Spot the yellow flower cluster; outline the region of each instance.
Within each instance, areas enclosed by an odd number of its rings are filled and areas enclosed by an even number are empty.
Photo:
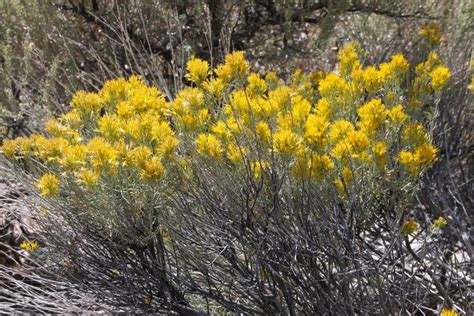
[[[224,82],[229,83],[235,80],[244,80],[250,68],[247,62],[244,58],[244,53],[241,51],[235,51],[225,57],[225,63],[217,66],[215,70],[216,75],[224,81]]]
[[[359,58],[362,51],[360,47],[359,43],[354,41],[344,47],[340,50],[338,55],[339,61],[339,70],[342,75],[346,76],[350,75],[353,70],[361,67]]]
[[[414,107],[418,109],[420,101],[427,97],[432,91],[439,94],[448,82],[451,76],[449,69],[443,64],[439,57],[435,52],[431,52],[425,62],[416,66],[415,70],[416,76],[413,81],[412,88],[412,98],[417,101],[418,105]]]
[[[57,195],[59,192],[59,183],[58,179],[55,174],[47,173],[46,174],[42,176],[40,180],[38,181],[37,186],[40,191],[41,195],[46,197],[51,196]]]
[[[297,69],[288,86],[273,73],[269,73],[263,78],[257,73],[249,73],[250,68],[242,52],[235,52],[225,57],[225,62],[211,71],[207,62],[194,57],[188,62],[186,78],[194,85],[181,90],[173,101],[167,102],[159,90],[148,86],[138,77],[108,81],[98,93],[79,91],[71,101],[71,111],[47,122],[48,137],[37,135],[4,142],[1,150],[7,158],[34,158],[55,172],[43,176],[37,185],[43,196],[57,195],[63,177],[73,177],[76,183],[88,189],[98,186],[106,177],[121,176],[146,182],[157,182],[175,166],[183,166],[182,162],[199,156],[222,166],[230,166],[237,172],[253,172],[253,178],[258,179],[277,166],[288,168],[290,177],[315,181],[340,193],[348,192],[361,175],[379,174],[378,179],[399,175],[391,169],[401,166],[408,172],[402,174],[418,176],[436,161],[437,149],[431,144],[423,126],[417,122],[417,112],[410,108],[411,99],[418,98],[426,85],[431,85],[433,91],[439,92],[449,78],[449,72],[436,55],[431,54],[426,62],[416,67],[416,78],[410,83],[409,64],[402,55],[393,55],[389,61],[378,66],[363,67],[360,58],[364,53],[357,43],[351,43],[339,53],[340,74],[319,71],[308,75]],[[403,87],[407,83],[411,84],[408,90]]]
[[[432,22],[428,22],[420,29],[419,34],[420,35],[427,40],[430,44],[435,45],[440,43],[441,39],[441,28],[439,24],[437,23]]]
[[[460,315],[453,309],[450,309],[445,307],[444,306],[441,312],[441,316],[456,316]]]
[[[34,252],[39,246],[38,242],[34,241],[23,241],[23,242],[19,244],[20,248],[29,252]]]
[[[412,234],[419,228],[419,224],[414,220],[409,220],[405,222],[404,223],[402,227],[401,233],[403,236],[407,236]]]
[[[447,225],[448,223],[446,219],[444,217],[440,216],[431,224],[431,228],[434,230],[439,230]]]
[[[188,80],[198,85],[205,81],[210,73],[209,72],[209,64],[205,61],[193,57],[187,64],[187,68],[186,68],[188,72],[185,76]]]
[[[447,67],[439,66],[429,73],[429,75],[431,79],[431,85],[434,91],[439,92],[440,92],[442,88],[446,85],[451,76],[451,74]]]
[[[222,145],[218,138],[212,134],[199,134],[196,140],[197,148],[197,150],[199,154],[204,155],[211,157],[215,159],[220,159],[222,155],[223,151]]]
[[[273,153],[288,162],[294,177],[308,177],[335,184],[340,190],[343,180],[347,188],[354,172],[374,167],[381,172],[399,162],[410,174],[419,175],[436,160],[436,148],[429,142],[429,138],[421,125],[421,134],[416,142],[407,135],[401,151],[395,153],[394,148],[400,148],[400,144],[396,144],[400,130],[407,130],[410,125],[416,124],[416,120],[406,112],[408,104],[400,103],[408,97],[399,92],[401,83],[408,78],[409,64],[402,55],[391,56],[390,61],[377,67],[370,66],[363,68],[359,58],[364,53],[356,43],[351,43],[339,53],[341,76],[334,73],[314,75],[306,75],[298,69],[292,76],[291,85],[287,86],[279,80],[274,73],[269,73],[264,79],[255,73],[248,74],[246,87],[231,89],[221,109],[215,108],[209,109],[209,102],[204,100],[205,108],[212,112],[205,122],[192,122],[188,129],[199,132],[195,139],[197,151],[202,156],[235,164],[248,162],[254,164],[257,159],[270,160]],[[238,73],[242,76],[246,67],[232,66],[231,59],[242,60],[237,55],[225,60],[226,64],[217,67],[215,80],[220,80],[224,73]],[[190,110],[187,114],[198,120],[204,105],[193,106],[193,97],[187,97],[185,102]],[[185,111],[177,111],[179,124],[186,129]],[[196,90],[206,100],[212,93],[205,86]],[[372,95],[380,96],[362,102]],[[266,164],[264,169],[271,165]]]
[[[412,175],[418,175],[425,170],[435,162],[437,158],[437,150],[434,146],[430,144],[424,143],[416,148],[415,152],[407,151],[402,151],[399,157],[400,163],[406,167]]]
[[[42,196],[53,196],[58,194],[62,178],[74,177],[76,183],[90,189],[97,185],[102,177],[112,176],[121,172],[131,172],[140,180],[152,182],[159,180],[166,172],[165,166],[173,159],[178,140],[170,125],[169,113],[170,105],[156,88],[146,86],[140,78],[132,76],[129,80],[119,79],[108,81],[98,93],[79,91],[71,100],[71,111],[55,119],[48,120],[45,127],[50,137],[38,135],[6,141],[2,147],[2,151],[9,159],[19,157],[37,160],[55,172],[44,174],[36,184]]]

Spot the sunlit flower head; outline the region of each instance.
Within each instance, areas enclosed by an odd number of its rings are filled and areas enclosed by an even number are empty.
[[[59,191],[59,181],[55,174],[49,173],[45,173],[40,179],[37,184],[37,188],[40,190],[40,194],[44,197],[46,197],[58,195]]]
[[[208,62],[192,56],[191,60],[188,61],[186,68],[188,72],[185,76],[185,78],[194,83],[198,85],[205,81],[210,73],[209,66]]]

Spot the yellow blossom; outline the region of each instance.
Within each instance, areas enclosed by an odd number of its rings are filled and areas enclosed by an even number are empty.
[[[90,189],[94,187],[98,182],[99,178],[99,174],[96,172],[92,170],[85,168],[83,168],[76,174],[77,182],[85,185],[87,189]]]
[[[173,110],[179,115],[184,111],[188,109],[194,110],[203,108],[205,99],[202,91],[197,88],[189,87],[180,91],[176,97],[172,105]]]
[[[438,230],[446,226],[448,223],[444,217],[440,216],[431,224],[431,228],[434,230]]]
[[[59,160],[59,164],[63,166],[67,171],[72,171],[76,170],[85,164],[87,157],[87,147],[78,143],[77,145],[68,146],[63,150],[61,158]]]
[[[353,125],[350,121],[344,120],[337,120],[332,124],[328,135],[331,142],[335,143],[345,138],[349,132],[354,131],[355,131],[355,129]]]
[[[220,159],[222,156],[223,150],[221,142],[212,134],[199,134],[196,140],[197,150],[200,155],[207,156],[216,159]]]
[[[127,98],[127,102],[132,109],[133,112],[137,114],[141,114],[149,111],[153,111],[161,115],[165,115],[169,108],[169,104],[165,100],[163,96],[159,90],[154,87],[149,87],[144,83],[142,79],[138,77],[132,76],[129,80],[129,85],[134,87],[128,91]]]
[[[336,160],[340,161],[344,163],[350,158],[352,150],[351,146],[349,142],[345,140],[339,142],[335,145],[331,151],[331,156]]]
[[[36,187],[40,190],[40,194],[45,197],[53,196],[58,195],[59,191],[59,181],[55,174],[49,173],[45,173],[38,182]]]
[[[310,113],[311,109],[311,105],[309,101],[301,96],[295,96],[291,98],[292,106],[293,104],[292,111],[292,115],[294,123],[296,126],[300,126],[304,123],[305,123]]]
[[[103,116],[97,120],[98,128],[99,132],[106,138],[110,140],[113,140],[118,138],[123,130],[122,122],[120,118],[116,115],[105,115]]]
[[[358,42],[353,41],[342,48],[338,54],[339,64],[339,70],[342,75],[345,76],[349,75],[356,64],[360,64],[359,60],[359,56],[358,56],[361,51],[361,49]]]
[[[451,75],[436,53],[430,53],[427,60],[417,66],[413,74],[403,55],[393,55],[389,61],[378,66],[362,66],[359,58],[364,53],[357,44],[353,43],[340,50],[339,57],[339,74],[320,71],[306,75],[301,69],[293,72],[289,86],[270,71],[263,80],[258,73],[248,74],[250,68],[242,52],[235,52],[225,58],[225,62],[211,73],[207,62],[194,57],[188,62],[186,78],[194,85],[181,90],[169,103],[158,89],[147,86],[142,78],[135,76],[110,80],[96,93],[79,91],[71,101],[71,111],[47,122],[48,136],[33,135],[29,138],[18,138],[14,141],[4,140],[1,150],[8,159],[25,158],[17,161],[26,165],[37,163],[55,172],[42,177],[37,185],[44,196],[57,195],[60,189],[69,192],[72,175],[82,190],[106,188],[111,175],[130,177],[132,183],[138,181],[152,186],[168,172],[174,172],[177,166],[187,163],[183,170],[186,177],[190,179],[195,175],[192,163],[198,155],[213,159],[213,166],[233,172],[250,172],[250,178],[260,179],[271,166],[280,174],[309,179],[321,189],[337,190],[341,199],[346,199],[357,179],[359,184],[363,179],[354,175],[365,175],[374,181],[395,181],[405,188],[408,182],[413,182],[437,160],[437,148],[430,143],[429,135],[420,121],[423,107],[432,103],[434,92],[438,95]],[[444,223],[439,219],[432,224],[441,227]],[[268,186],[268,175],[261,183]],[[363,192],[369,188],[357,185]]]
[[[222,79],[220,78],[211,78],[211,79],[205,82],[204,85],[204,89],[210,93],[214,98],[219,99],[221,98],[223,90],[224,90],[224,83]]]
[[[269,93],[269,101],[271,109],[271,112],[267,114],[271,115],[279,111],[286,111],[290,108],[291,104],[291,96],[292,92],[290,88],[285,86],[280,86],[274,90]]]
[[[369,145],[369,141],[366,133],[365,133],[361,131],[349,131],[347,135],[347,140],[349,143],[351,148],[351,152],[356,155],[360,155],[368,146]]]
[[[22,137],[17,137],[15,140],[15,141],[17,145],[17,149],[21,155],[25,156],[30,154],[33,148],[32,149],[33,145],[32,141],[30,138]]]
[[[362,77],[363,83],[366,90],[370,93],[374,92],[380,89],[383,85],[383,79],[381,75],[378,70],[374,67],[372,66],[368,66],[363,72]]]
[[[124,119],[128,119],[132,117],[138,113],[135,112],[135,108],[132,105],[132,104],[126,101],[123,101],[119,102],[116,109],[116,113],[119,117]]]
[[[299,139],[298,135],[290,130],[280,130],[274,134],[274,146],[276,151],[282,154],[289,155],[296,155],[300,149],[301,144],[301,140]]]
[[[225,122],[223,121],[218,121],[215,125],[211,127],[212,132],[220,139],[223,141],[225,141],[231,138],[232,136],[232,134],[227,127]]]
[[[374,131],[378,128],[384,123],[387,113],[385,107],[380,99],[373,99],[359,108],[357,112],[361,120],[361,126],[370,131]]]
[[[140,176],[142,180],[150,182],[156,181],[160,179],[165,174],[166,170],[162,163],[158,157],[152,157],[151,159],[147,160],[142,164],[140,172]]]
[[[198,85],[205,81],[210,73],[209,69],[209,65],[208,62],[192,56],[191,60],[188,61],[186,68],[188,72],[185,76],[185,78],[194,83]]]
[[[197,112],[197,120],[199,125],[203,127],[204,126],[206,126],[209,122],[211,118],[210,114],[208,109],[202,109]]]
[[[79,114],[75,110],[65,113],[60,116],[60,121],[65,125],[70,128],[75,129],[80,129],[82,126],[82,121]]]
[[[233,135],[234,135],[238,136],[243,133],[241,124],[237,121],[235,117],[229,117],[225,122],[226,127],[228,128]]]
[[[271,136],[271,132],[270,128],[267,123],[266,123],[263,121],[259,121],[256,125],[256,134],[259,140],[262,142],[267,144],[270,143]]]
[[[15,140],[11,140],[7,139],[5,140],[4,140],[2,145],[0,149],[1,149],[1,153],[7,158],[11,160],[14,159],[17,151],[17,143]]]
[[[112,107],[116,107],[118,102],[125,99],[129,89],[129,84],[125,78],[119,78],[107,81],[99,92],[99,94],[104,103]]]
[[[316,105],[316,107],[315,111],[318,116],[325,117],[326,119],[330,119],[332,115],[332,108],[331,104],[327,98],[321,98]]]
[[[444,306],[441,312],[441,316],[456,316],[460,315],[453,309],[450,309],[445,307]]]
[[[99,95],[95,93],[89,93],[85,91],[78,91],[74,96],[71,102],[71,107],[76,110],[79,115],[84,118],[89,118],[93,114],[98,114],[103,104],[101,99]]]
[[[251,73],[247,78],[248,83],[247,87],[247,91],[252,95],[259,95],[263,94],[266,90],[266,84],[265,80],[262,79],[259,74],[255,73]]]
[[[175,133],[170,126],[170,124],[166,121],[158,121],[151,126],[150,137],[153,142],[159,143],[171,137],[175,138]]]
[[[250,117],[251,109],[252,111],[250,100],[243,90],[239,90],[233,92],[230,96],[230,104],[226,109],[229,114],[236,115],[240,120],[244,121],[248,121]]]
[[[45,126],[46,131],[51,135],[55,137],[64,137],[66,133],[67,127],[61,124],[60,122],[53,118],[51,118],[46,121]]]
[[[416,161],[424,167],[426,167],[430,165],[437,160],[437,155],[438,149],[432,145],[428,143],[424,143],[416,148],[415,153],[415,155]]]
[[[32,145],[34,148],[34,155],[40,159],[45,162],[53,162],[58,160],[61,156],[63,151],[69,144],[67,140],[63,138],[51,138],[51,139],[38,135],[32,135]]]
[[[330,74],[320,81],[318,88],[319,94],[320,92],[321,97],[332,97],[343,96],[349,93],[350,88],[348,84],[345,80],[334,73],[330,73]]]
[[[419,35],[423,36],[427,41],[433,45],[434,45],[438,44],[441,40],[441,28],[439,24],[437,23],[432,22],[428,22],[419,30]]]
[[[418,146],[414,152],[404,151],[400,152],[399,159],[400,163],[405,166],[405,167],[410,173],[414,175],[418,175],[435,162],[437,158],[437,149],[432,145],[428,143],[424,143]]]
[[[39,246],[38,242],[34,241],[30,241],[26,240],[26,241],[21,242],[19,246],[20,248],[29,252],[34,252]]]
[[[152,155],[152,151],[149,147],[142,145],[135,148],[128,153],[127,160],[127,164],[131,166],[141,167],[145,166],[144,165]]]
[[[325,146],[328,142],[328,135],[327,131],[329,127],[329,124],[325,118],[311,114],[308,117],[304,130],[304,136],[305,140],[311,147],[316,148],[321,148]]]
[[[399,76],[401,76],[405,75],[409,68],[409,64],[408,62],[403,55],[399,54],[391,56],[391,60],[390,63],[391,71],[395,73]]]
[[[405,221],[402,227],[401,233],[403,236],[407,236],[412,234],[418,229],[419,225],[415,220],[407,220],[409,221]]]
[[[372,147],[374,159],[377,166],[381,167],[385,165],[387,161],[387,145],[383,142],[376,142]]]
[[[234,80],[242,80],[246,75],[250,67],[247,62],[244,58],[244,52],[240,51],[236,51],[230,54],[225,57],[225,63],[218,66],[215,71],[218,77],[222,79],[226,83],[230,82]]]
[[[172,160],[174,156],[176,149],[179,144],[179,139],[173,136],[167,136],[169,137],[164,137],[160,140],[158,145],[155,149],[155,153],[162,159],[167,160]]]
[[[448,68],[441,66],[439,66],[429,73],[429,75],[431,79],[431,86],[436,93],[440,93],[441,90],[446,84],[449,80],[451,76],[451,74]]]
[[[226,155],[229,160],[234,163],[244,162],[244,157],[247,153],[247,149],[243,147],[233,143],[232,143],[227,146],[227,151]]]
[[[400,81],[406,74],[409,68],[409,64],[408,63],[403,55],[398,54],[391,57],[391,61],[387,63],[382,63],[379,67],[379,73],[384,82],[391,84],[396,83],[397,85]]]
[[[403,105],[399,104],[389,110],[388,111],[388,115],[392,122],[396,123],[397,124],[404,122],[407,118],[407,116],[404,112],[403,109]]]
[[[116,157],[117,159],[117,151],[113,148],[111,144],[104,139],[100,137],[96,137],[91,139],[87,145],[90,158],[92,164],[95,168],[100,169],[104,168],[110,171],[114,171],[117,164]]]

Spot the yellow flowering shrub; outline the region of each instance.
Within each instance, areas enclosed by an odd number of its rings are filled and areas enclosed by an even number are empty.
[[[413,107],[413,100],[422,103],[429,102],[429,95],[439,94],[449,79],[450,72],[434,52],[410,74],[408,61],[401,55],[393,55],[389,61],[381,64],[364,66],[360,58],[365,54],[357,43],[351,43],[339,52],[339,72],[306,74],[299,69],[294,73],[288,86],[272,72],[263,77],[256,73],[249,73],[250,67],[242,52],[234,52],[226,57],[224,62],[211,71],[207,62],[195,57],[188,62],[186,78],[192,85],[179,92],[173,101],[167,101],[158,89],[146,85],[139,77],[121,78],[109,81],[97,93],[80,91],[71,99],[71,111],[46,122],[47,136],[36,135],[4,141],[2,152],[9,159],[29,159],[47,167],[50,171],[40,177],[37,186],[44,197],[58,195],[59,189],[74,184],[88,191],[97,190],[111,179],[125,178],[133,183],[155,184],[182,167],[181,161],[200,161],[207,166],[215,165],[222,170],[230,170],[237,174],[258,173],[257,178],[266,173],[276,173],[288,176],[282,181],[290,183],[306,179],[327,190],[338,192],[343,199],[354,189],[366,191],[359,181],[397,182],[402,186],[420,175],[436,161],[438,149],[431,143],[425,126],[419,121],[421,106]]]
[[[243,52],[234,52],[213,70],[206,61],[194,57],[187,63],[185,78],[189,85],[168,99],[157,88],[148,86],[140,77],[111,79],[97,92],[80,91],[72,98],[70,111],[47,120],[44,134],[4,141],[1,151],[7,159],[26,167],[42,198],[38,203],[47,207],[48,211],[37,214],[50,229],[50,241],[74,246],[66,256],[74,267],[107,274],[107,285],[114,269],[113,278],[142,286],[150,296],[157,288],[165,299],[176,297],[181,302],[180,290],[192,285],[194,294],[211,287],[229,290],[229,300],[240,297],[228,284],[230,277],[244,273],[245,277],[235,282],[252,291],[255,283],[248,283],[249,277],[256,281],[261,292],[287,282],[299,292],[302,279],[317,281],[328,275],[337,281],[342,274],[352,279],[364,273],[360,279],[370,281],[378,277],[379,269],[361,269],[353,262],[339,259],[361,252],[365,258],[356,262],[378,262],[379,246],[373,251],[366,246],[380,242],[396,246],[387,257],[400,257],[402,243],[392,243],[393,238],[407,238],[420,228],[407,207],[424,172],[438,160],[438,150],[432,142],[425,114],[438,100],[451,75],[437,54],[431,53],[425,61],[411,67],[403,55],[393,55],[380,65],[368,65],[362,59],[365,54],[358,44],[352,43],[340,51],[338,71],[306,73],[297,69],[286,83],[273,72],[265,74],[251,72]],[[308,274],[288,274],[295,259],[303,269],[314,266],[315,258],[322,263],[315,266],[322,274],[311,268]],[[440,217],[432,223],[433,237],[447,222]],[[286,307],[261,311],[268,314],[286,314]],[[80,253],[101,254],[99,259],[78,255],[76,247]],[[294,314],[304,313],[304,306],[299,303]],[[311,289],[301,302],[309,301],[314,293]],[[159,271],[159,277],[150,277],[147,271]],[[332,289],[344,288],[342,278]],[[394,272],[405,276],[402,265],[392,265],[402,269]],[[144,271],[132,276],[125,270],[135,271]],[[116,254],[126,261],[110,259]],[[312,290],[321,283],[308,283]],[[418,235],[424,235],[423,222]],[[259,313],[254,309],[242,312]],[[298,297],[294,291],[288,297]]]

